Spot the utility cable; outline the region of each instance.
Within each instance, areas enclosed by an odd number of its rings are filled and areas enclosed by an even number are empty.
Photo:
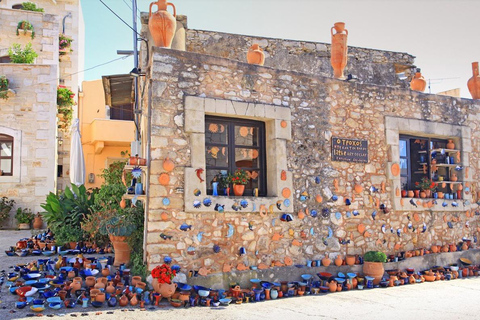
[[[119,19],[127,26],[133,31],[141,38],[141,35],[126,22],[114,11],[106,4],[101,0],[98,0],[110,11]]]

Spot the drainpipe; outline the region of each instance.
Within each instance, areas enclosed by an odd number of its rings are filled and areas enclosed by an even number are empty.
[[[62,33],[65,34],[65,21],[67,17],[72,18],[72,14],[70,11],[68,14],[64,16],[62,26],[63,26]]]

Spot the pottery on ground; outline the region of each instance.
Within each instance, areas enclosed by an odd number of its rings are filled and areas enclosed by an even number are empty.
[[[155,291],[165,298],[169,298],[174,294],[177,287],[177,284],[173,283],[174,284],[160,283],[159,284],[158,279],[154,278],[152,282],[152,285]]]
[[[384,272],[384,267],[382,262],[374,262],[364,261],[363,269],[363,273],[365,276],[369,276],[374,278],[373,282],[375,285],[379,284],[383,276]]]
[[[122,264],[128,265],[130,261],[130,256],[131,250],[129,245],[127,241],[128,237],[124,236],[115,236],[110,234],[109,236],[110,240],[113,245],[115,253],[114,266],[118,267]]]

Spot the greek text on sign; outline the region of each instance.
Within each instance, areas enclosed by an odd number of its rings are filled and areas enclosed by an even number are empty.
[[[364,163],[368,163],[368,140],[360,140],[348,139],[332,137],[332,161],[358,162]]]

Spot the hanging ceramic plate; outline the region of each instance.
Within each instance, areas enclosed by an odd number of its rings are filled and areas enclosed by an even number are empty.
[[[214,123],[210,123],[212,124],[209,124],[208,130],[212,133],[217,133],[219,129],[218,125]]]
[[[248,128],[246,127],[241,127],[239,131],[240,135],[243,137],[244,137],[248,136],[249,132]]]
[[[140,168],[136,167],[137,168],[132,169],[131,173],[133,177],[138,178],[141,176],[142,170]]]
[[[311,217],[317,217],[318,212],[316,211],[318,210],[312,209],[310,212]]]
[[[291,192],[289,188],[283,188],[282,192],[282,196],[285,198],[289,198],[291,194]]]
[[[349,211],[346,212],[346,217],[349,218],[351,217],[351,212]]]
[[[322,211],[322,217],[324,218],[328,218],[330,215],[330,210],[327,208],[323,208]]]
[[[193,193],[194,193],[195,196],[199,196],[201,193],[202,192],[198,189],[195,189]]]
[[[341,213],[337,211],[335,214],[336,219],[339,220],[342,218],[342,217]]]
[[[212,202],[210,198],[206,198],[203,200],[203,204],[206,208],[207,207],[211,206]]]
[[[290,205],[290,200],[289,199],[285,199],[283,203],[285,207],[289,207]]]
[[[240,206],[243,208],[247,208],[248,206],[248,201],[244,199],[240,201]]]
[[[163,198],[162,202],[164,206],[168,206],[170,203],[170,202],[169,198],[165,198],[167,197]]]
[[[193,203],[194,208],[200,208],[201,204],[202,203],[198,200],[195,200]]]

